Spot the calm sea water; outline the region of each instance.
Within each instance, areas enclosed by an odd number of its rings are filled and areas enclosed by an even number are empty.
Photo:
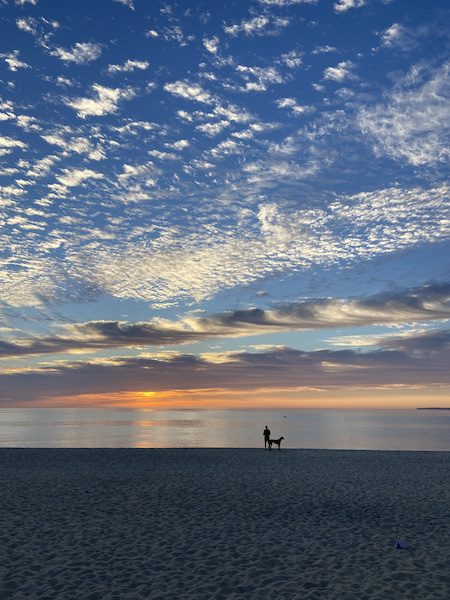
[[[262,430],[267,423],[274,438],[285,437],[283,444],[286,448],[369,449],[392,450],[450,450],[450,411],[418,411],[414,410],[370,411],[296,410],[230,411],[192,410],[175,411],[70,409],[0,409],[0,447],[156,447],[160,448],[181,447],[257,447],[263,445]]]

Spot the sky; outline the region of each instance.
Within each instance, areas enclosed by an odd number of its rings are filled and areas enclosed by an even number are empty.
[[[450,299],[448,179],[450,112],[449,8],[444,0],[259,0],[228,2],[116,0],[0,0],[0,407],[82,406],[160,408],[398,408],[450,405]]]

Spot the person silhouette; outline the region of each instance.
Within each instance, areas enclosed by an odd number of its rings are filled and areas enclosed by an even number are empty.
[[[264,431],[263,429],[264,442],[264,446],[266,450],[268,442],[269,441],[271,433],[266,424]]]

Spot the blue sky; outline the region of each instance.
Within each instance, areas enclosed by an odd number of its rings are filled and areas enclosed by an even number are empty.
[[[176,397],[187,406],[205,403],[238,406],[250,392],[269,403],[299,405],[314,390],[317,402],[347,393],[357,398],[384,394],[388,405],[397,406],[396,398],[418,389],[433,403],[448,392],[448,320],[450,316],[448,179],[449,141],[449,12],[445,2],[362,0],[258,0],[232,3],[190,2],[0,0],[0,218],[2,226],[0,276],[0,402],[3,406],[57,404],[108,403],[108,398],[171,405]]]

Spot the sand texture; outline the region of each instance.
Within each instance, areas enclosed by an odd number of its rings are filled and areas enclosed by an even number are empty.
[[[94,600],[125,599],[259,600],[450,599],[450,452],[365,452],[361,451],[221,449],[111,450],[67,449],[0,449],[0,599]],[[406,539],[416,550],[396,550],[393,544],[398,537]]]

